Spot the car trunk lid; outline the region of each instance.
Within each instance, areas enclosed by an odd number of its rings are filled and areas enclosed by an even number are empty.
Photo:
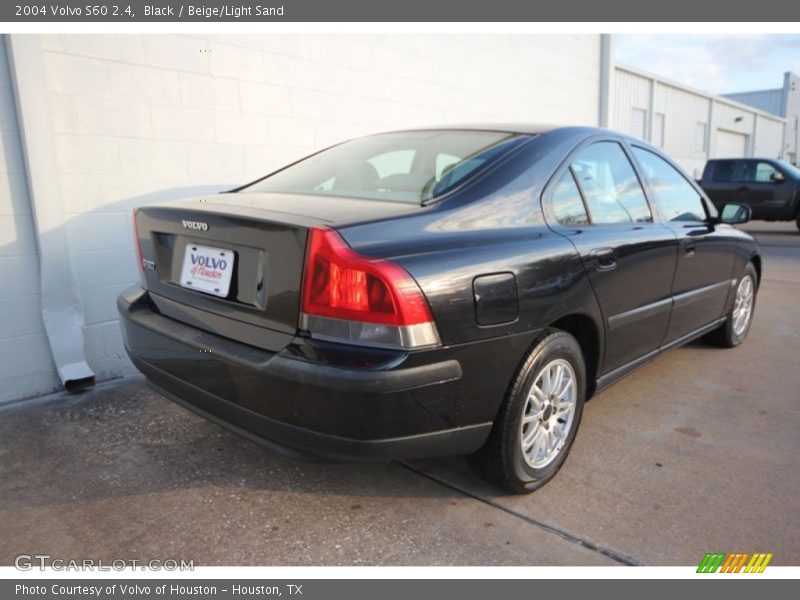
[[[237,193],[218,195],[142,208],[135,211],[135,225],[140,244],[144,268],[144,284],[157,308],[164,315],[216,334],[272,351],[279,351],[289,344],[297,332],[307,236],[311,226],[335,226],[350,221],[367,220],[404,212],[418,207],[370,200],[293,195]],[[221,274],[218,285],[205,283],[202,274]]]

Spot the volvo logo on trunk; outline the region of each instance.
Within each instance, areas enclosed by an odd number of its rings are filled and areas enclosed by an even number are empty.
[[[207,223],[201,222],[196,221],[182,220],[182,224],[184,228],[188,229],[206,231],[209,229]]]

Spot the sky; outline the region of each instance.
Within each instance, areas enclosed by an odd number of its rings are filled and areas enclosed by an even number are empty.
[[[754,90],[780,88],[783,84],[783,73],[790,70],[800,74],[800,35],[725,35],[622,34],[614,36],[615,60],[622,64],[639,68],[678,82],[716,94]]]

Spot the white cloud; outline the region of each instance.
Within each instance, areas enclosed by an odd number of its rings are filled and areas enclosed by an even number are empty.
[[[782,86],[783,72],[790,70],[800,70],[800,35],[646,35],[616,35],[616,58],[619,62],[647,70],[694,87],[717,93],[750,89],[774,88]]]

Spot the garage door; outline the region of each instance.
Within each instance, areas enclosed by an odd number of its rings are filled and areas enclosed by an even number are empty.
[[[711,158],[737,158],[746,156],[748,139],[748,135],[735,132],[723,130],[717,130],[715,150]]]

